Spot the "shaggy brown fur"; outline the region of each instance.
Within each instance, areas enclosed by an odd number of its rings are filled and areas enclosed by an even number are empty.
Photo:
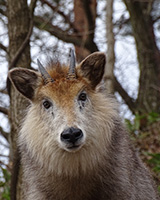
[[[77,66],[76,73],[76,79],[67,79],[68,67],[57,65],[51,66],[46,70],[55,81],[45,84],[40,74],[31,70],[23,69],[15,69],[10,71],[9,75],[10,79],[19,92],[31,100],[31,104],[21,130],[18,141],[22,159],[24,181],[23,185],[24,193],[24,200],[159,200],[151,177],[130,143],[128,135],[119,117],[115,100],[97,89],[100,82],[103,76],[105,63],[105,57],[103,53],[94,53],[89,56]],[[82,131],[83,135],[76,143],[75,147],[70,149],[71,144],[61,139],[63,131],[70,127],[74,127]]]

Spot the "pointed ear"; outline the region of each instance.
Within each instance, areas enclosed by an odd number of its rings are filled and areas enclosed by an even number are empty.
[[[38,86],[38,83],[40,78],[37,72],[36,72],[32,70],[20,68],[15,69],[11,70],[10,69],[8,76],[10,80],[18,91],[26,97],[32,101],[34,96],[35,90]]]
[[[100,82],[102,78],[104,73],[104,69],[106,61],[106,58],[104,53],[99,52],[95,52],[90,55],[81,62],[79,66],[80,70],[80,72],[82,75],[84,77],[88,79],[90,83],[92,88],[94,89]]]

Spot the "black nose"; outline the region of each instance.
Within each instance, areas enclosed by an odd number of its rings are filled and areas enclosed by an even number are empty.
[[[64,130],[61,134],[61,140],[68,143],[72,143],[73,144],[77,142],[77,140],[81,139],[83,137],[83,133],[82,130],[81,130],[77,128],[71,127],[69,128]]]

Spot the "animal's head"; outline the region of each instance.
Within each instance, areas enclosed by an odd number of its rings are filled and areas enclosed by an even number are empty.
[[[71,63],[70,67],[66,66],[60,66],[60,64],[52,65],[46,71],[38,60],[38,64],[40,73],[31,70],[18,68],[14,69],[9,72],[9,77],[16,89],[32,102],[21,131],[20,139],[20,143],[26,143],[30,151],[35,153],[39,160],[48,159],[48,162],[54,160],[54,166],[58,157],[57,167],[60,171],[60,159],[63,158],[62,162],[66,163],[74,157],[74,162],[89,162],[90,157],[95,157],[95,159],[99,159],[99,154],[104,151],[104,145],[109,142],[111,136],[110,129],[112,129],[113,121],[116,112],[113,107],[113,102],[95,89],[101,81],[104,73],[105,61],[105,54],[97,52],[92,54],[85,59],[75,68],[75,62],[73,53],[72,51],[71,59]],[[94,165],[93,158],[91,163],[86,165]],[[79,153],[79,158],[76,157]],[[50,166],[53,167],[53,162]],[[75,159],[82,159],[79,161]]]

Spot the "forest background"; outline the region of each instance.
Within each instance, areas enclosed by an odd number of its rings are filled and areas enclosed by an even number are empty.
[[[99,51],[105,52],[107,56],[107,61],[104,79],[104,83],[109,93],[114,94],[117,99],[120,103],[120,113],[128,128],[130,136],[133,141],[143,160],[152,172],[160,191],[160,49],[160,0],[57,0],[0,0],[0,200],[14,199],[21,200],[21,166],[15,168],[13,162],[19,163],[20,158],[17,153],[17,144],[16,140],[20,125],[29,102],[16,92],[7,79],[8,70],[17,67],[29,68],[37,70],[37,57],[45,66],[50,58],[59,60],[64,63],[69,62],[69,51],[70,47],[75,48],[77,60],[79,62],[92,52]],[[15,197],[15,191],[17,191],[17,197]],[[13,171],[13,175],[11,177],[11,171]]]

